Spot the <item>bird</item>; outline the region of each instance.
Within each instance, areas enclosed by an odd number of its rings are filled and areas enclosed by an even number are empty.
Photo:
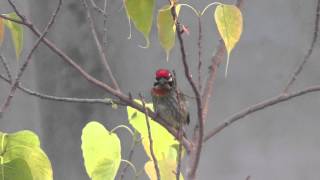
[[[182,125],[181,129],[190,123],[190,118],[185,97],[183,93],[176,87],[176,79],[168,69],[158,69],[155,73],[155,81],[151,90],[151,95],[154,109],[155,113],[165,120],[167,124],[173,127],[174,129],[179,130],[180,128],[180,124]]]

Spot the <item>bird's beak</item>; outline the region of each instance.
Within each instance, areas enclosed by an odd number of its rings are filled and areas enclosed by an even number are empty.
[[[164,85],[167,83],[167,80],[163,78],[160,78],[158,81],[159,85],[163,86]]]

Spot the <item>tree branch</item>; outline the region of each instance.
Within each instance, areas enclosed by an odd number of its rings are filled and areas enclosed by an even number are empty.
[[[33,54],[38,47],[43,38],[46,36],[50,28],[53,24],[58,13],[60,9],[62,4],[62,0],[59,0],[58,6],[52,15],[48,23],[43,32],[32,48],[28,55],[26,60],[21,67],[13,83],[12,84],[9,95],[8,95],[0,109],[0,118],[2,114],[10,104],[10,102],[13,97],[18,85],[19,81],[28,65],[31,61],[31,58]],[[15,11],[17,11],[16,14],[21,18],[23,22],[28,22],[24,16],[23,16],[18,12],[16,7],[13,3],[12,0],[8,0],[11,5]]]
[[[284,89],[283,92],[286,93],[287,93],[289,89],[294,83],[297,77],[301,72],[303,69],[303,68],[307,62],[309,60],[314,48],[316,42],[318,37],[320,13],[320,0],[317,1],[316,15],[314,25],[314,30],[312,40],[309,48],[302,61],[295,71],[294,72],[291,77]]]
[[[0,60],[3,65],[4,68],[8,77],[9,81],[12,81],[12,77],[10,69],[7,62],[6,62],[5,58],[1,55],[0,56]]]
[[[119,86],[114,76],[107,60],[106,57],[105,53],[101,44],[99,40],[91,14],[87,4],[86,0],[81,0],[82,4],[84,7],[86,11],[87,15],[87,20],[88,18],[90,28],[96,44],[98,49],[101,60],[111,80],[112,84],[117,91],[121,91],[120,90]]]
[[[197,168],[199,163],[201,150],[202,149],[204,124],[202,113],[202,106],[200,93],[195,83],[192,78],[189,68],[188,64],[183,40],[181,30],[180,24],[177,18],[175,4],[174,4],[171,10],[171,13],[173,17],[174,22],[176,22],[176,33],[178,38],[179,46],[180,44],[181,59],[183,64],[185,75],[195,95],[197,106],[197,111],[199,128],[194,135],[195,136],[196,136],[194,151],[191,151],[190,169],[188,173],[188,176],[190,180],[195,179],[196,173]]]
[[[279,95],[253,105],[233,115],[208,133],[207,134],[204,139],[204,142],[208,141],[209,139],[213,137],[224,129],[232,124],[237,121],[253,113],[266,108],[277,104],[281,102],[287,101],[294,98],[313,92],[320,91],[320,85],[316,85],[318,86],[314,86],[308,87],[302,90],[292,93],[282,93]]]
[[[161,180],[160,173],[158,162],[154,153],[153,146],[153,141],[151,131],[149,120],[149,118],[148,111],[146,109],[145,102],[141,94],[139,94],[139,96],[141,100],[143,106],[145,110],[146,126],[147,124],[148,134],[149,142],[150,152],[154,166],[157,178],[157,180]]]
[[[101,99],[95,99],[83,98],[65,97],[61,97],[44,94],[30,89],[23,86],[19,83],[17,88],[21,90],[23,92],[32,96],[39,97],[37,98],[48,100],[63,102],[76,103],[98,104],[111,105],[115,104],[124,106],[126,105],[120,102],[109,98]],[[7,78],[0,74],[0,78],[9,84],[11,84],[11,81]]]

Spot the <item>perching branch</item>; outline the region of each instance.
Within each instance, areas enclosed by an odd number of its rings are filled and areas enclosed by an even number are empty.
[[[316,85],[318,86],[312,86],[296,92],[292,93],[282,93],[279,95],[266,100],[251,106],[233,115],[222,123],[212,130],[205,136],[204,141],[205,142],[211,138],[213,137],[224,129],[232,124],[237,121],[253,113],[266,108],[280,103],[281,102],[287,101],[294,98],[313,92],[320,91],[320,85]]]
[[[112,84],[117,91],[121,91],[120,90],[119,86],[113,74],[108,62],[106,58],[106,55],[100,42],[98,36],[93,20],[89,9],[86,0],[81,0],[82,4],[83,5],[85,9],[87,14],[87,18],[89,22],[89,27],[90,25],[91,32],[93,36],[98,49],[101,60],[111,80]]]
[[[60,9],[62,4],[62,0],[59,0],[58,6],[52,15],[48,23],[43,32],[32,48],[28,55],[26,60],[21,67],[15,79],[12,84],[9,94],[2,105],[0,109],[0,118],[2,114],[8,107],[9,107],[11,99],[12,99],[17,88],[19,81],[31,60],[33,54],[38,47],[43,38],[46,36],[50,28],[53,24],[58,13]],[[8,0],[9,2],[16,12],[17,15],[21,18],[23,22],[28,22],[25,17],[20,14],[17,10],[16,6],[13,4],[11,0]]]
[[[314,48],[316,42],[318,37],[319,26],[320,12],[320,0],[317,1],[316,15],[314,24],[314,28],[312,40],[310,46],[301,63],[294,72],[291,77],[289,81],[282,92],[287,93],[289,89],[294,83],[297,77],[301,72],[302,71],[304,66],[307,62],[309,60]]]
[[[149,120],[149,118],[148,111],[146,109],[145,102],[141,94],[139,94],[139,96],[141,100],[143,107],[145,110],[146,126],[147,124],[148,134],[149,142],[150,152],[154,166],[157,178],[157,180],[161,180],[160,173],[158,162],[154,153],[153,145],[153,141],[151,131]]]

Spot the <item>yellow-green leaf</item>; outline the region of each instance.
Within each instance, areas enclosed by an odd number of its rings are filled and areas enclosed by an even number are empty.
[[[2,18],[0,18],[0,46],[2,44],[4,37],[4,23]]]
[[[160,44],[165,51],[166,53],[167,59],[168,61],[170,51],[174,46],[175,42],[176,28],[171,12],[171,7],[173,7],[169,5],[165,5],[159,10],[158,11],[157,22],[158,34],[158,38],[160,42]],[[176,5],[176,15],[178,16],[179,14],[181,5],[177,4],[179,5]]]
[[[24,130],[26,131],[21,131],[12,134],[8,134],[0,132],[0,153],[1,151],[0,160],[1,158],[0,167],[1,172],[2,170],[2,175],[11,177],[10,179],[15,180],[14,177],[18,180],[20,176],[11,175],[13,170],[6,169],[6,165],[11,166],[15,169],[15,173],[17,174],[21,173],[25,174],[26,180],[28,179],[27,177],[31,174],[34,180],[52,180],[53,178],[51,165],[50,161],[46,155],[40,147],[40,143],[39,139],[37,135],[30,131]],[[15,160],[20,159],[19,162]]]
[[[239,40],[242,32],[243,26],[243,20],[242,15],[240,9],[233,5],[221,4],[219,4],[216,8],[214,15],[215,21],[217,25],[218,30],[222,39],[223,39],[227,52],[227,63],[226,68],[225,75],[227,75],[229,61],[229,57],[232,50],[235,46]]]
[[[23,42],[23,28],[21,24],[18,24],[9,20],[5,20],[4,22],[6,26],[7,26],[11,33],[12,39],[15,49],[17,59],[19,59],[22,50]],[[6,14],[6,16],[17,20],[21,20],[20,19],[16,14],[17,13],[8,13],[10,14]]]
[[[160,175],[161,179],[167,180],[171,180],[176,179],[176,171],[177,163],[175,160],[169,159],[164,159],[159,161],[158,162],[159,169],[160,171]],[[153,161],[149,161],[145,164],[144,168],[150,180],[157,180],[156,172],[155,170]],[[180,179],[182,180],[184,179],[181,173],[180,174]]]
[[[113,180],[115,177],[121,162],[121,146],[120,141],[116,133],[112,133],[109,131],[101,124],[95,121],[91,121],[83,129],[81,138],[82,140],[82,145],[81,145],[85,166],[87,173],[92,180]]]
[[[126,10],[128,16],[133,22],[137,30],[141,32],[144,36],[146,40],[147,44],[146,47],[150,46],[149,45],[149,34],[151,30],[153,18],[153,12],[155,4],[155,0],[126,0],[124,1]]]
[[[171,159],[175,160],[177,156],[177,152],[175,147],[178,143],[174,136],[173,136],[161,125],[156,122],[150,118],[150,126],[153,142],[153,149],[157,160],[166,159]],[[149,159],[152,159],[150,151],[150,146],[147,126],[146,123],[145,114],[138,111],[137,110],[130,107],[127,107],[128,116],[129,122],[140,134],[142,138],[142,143],[146,152],[147,156],[148,154]],[[153,109],[153,104],[149,103],[145,105],[151,109]],[[136,102],[141,103],[140,101],[136,100]]]

